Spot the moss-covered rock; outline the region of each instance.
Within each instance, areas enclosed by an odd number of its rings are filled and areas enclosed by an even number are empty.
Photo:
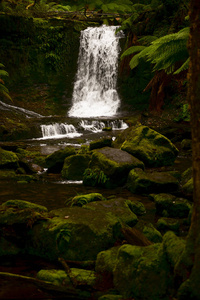
[[[88,166],[90,159],[90,155],[86,154],[75,154],[77,155],[72,155],[66,158],[61,172],[63,178],[70,180],[81,180],[83,179],[83,175]]]
[[[124,245],[119,248],[116,265],[113,272],[114,282],[114,287],[125,297],[123,298],[146,299],[157,300],[164,299],[168,292],[172,283],[172,277],[170,273],[170,268],[168,263],[165,258],[162,248],[162,244],[156,244],[145,247],[143,247],[128,245]]]
[[[137,222],[137,216],[130,210],[128,203],[114,200],[108,200],[104,201],[91,202],[81,207],[73,207],[56,210],[50,212],[51,218],[40,222],[34,225],[29,231],[29,236],[27,240],[27,251],[29,254],[33,254],[53,260],[57,259],[60,256],[68,260],[78,260],[82,261],[95,259],[98,253],[111,247],[118,241],[124,239],[121,229],[124,224],[127,225],[134,226]]]
[[[75,268],[70,268],[70,278],[69,275],[65,272],[66,271],[53,269],[49,270],[43,270],[45,269],[40,270],[37,274],[37,278],[41,280],[50,282],[55,285],[64,286],[68,286],[73,287],[72,284],[73,279],[75,281],[76,279],[77,286],[82,285],[90,286],[94,286],[96,282],[96,275],[94,271],[81,269]]]
[[[97,273],[104,274],[108,273],[112,274],[117,261],[117,257],[119,248],[119,246],[115,247],[113,247],[105,251],[102,251],[98,253],[95,265],[95,269]]]
[[[22,200],[9,200],[5,202],[2,205],[2,207],[11,207],[19,209],[27,209],[25,208],[31,209],[38,212],[46,212],[49,210],[46,207],[41,205],[37,204]]]
[[[178,189],[179,185],[178,180],[167,172],[145,172],[141,169],[137,168],[131,170],[128,176],[127,182],[127,186],[129,190],[133,193],[140,194],[148,194],[153,192],[175,191]]]
[[[92,150],[105,147],[111,147],[112,143],[112,138],[110,137],[103,137],[103,138],[90,142],[89,149]]]
[[[193,178],[189,179],[182,187],[182,190],[184,194],[188,196],[192,196],[193,194],[194,186],[193,182]]]
[[[164,218],[159,218],[156,225],[157,225],[158,230],[163,232],[172,231],[178,233],[179,231],[180,225],[180,221],[177,219],[172,218],[168,218],[162,217]]]
[[[169,194],[162,193],[160,194],[153,194],[151,195],[151,199],[153,199],[155,201],[156,209],[157,214],[161,215],[165,217],[174,217],[183,218],[187,217],[189,213],[191,208],[191,204],[187,199],[179,198],[173,195]]]
[[[172,165],[178,153],[177,148],[173,145],[171,141],[164,136],[157,132],[151,129],[146,126],[138,125],[140,126],[133,127],[126,129],[124,135],[125,139],[121,146],[122,150],[126,151],[145,163],[146,166],[155,167],[161,166]]]
[[[58,150],[47,156],[45,160],[47,168],[48,168],[48,172],[57,173],[61,172],[61,170],[62,170],[65,158],[69,156],[77,154],[74,147],[66,147],[66,148]]]
[[[1,147],[0,150],[0,168],[14,168],[14,169],[18,167],[19,158],[18,158],[16,154],[11,151],[3,150]]]
[[[163,237],[163,249],[167,256],[167,259],[171,266],[172,267],[174,268],[178,262],[180,257],[184,250],[185,246],[185,240],[182,238],[176,236],[172,231],[168,231]]]
[[[123,185],[126,181],[129,171],[134,168],[144,168],[144,164],[136,158],[126,152],[119,149],[117,149],[109,147],[104,147],[104,148],[96,150],[93,151],[92,157],[89,166],[92,169],[98,168],[103,171],[106,176],[110,179],[113,184],[118,185]]]
[[[103,196],[102,194],[98,193],[89,193],[91,194],[79,195],[78,195],[67,201],[66,202],[67,205],[74,206],[78,206],[82,207],[82,206],[94,201],[101,201],[106,200]]]
[[[32,226],[37,220],[46,218],[47,217],[44,213],[48,212],[46,207],[27,202],[28,201],[16,200],[9,200],[1,205],[0,219],[0,223],[1,225],[10,226],[16,224],[23,224],[26,226]]]
[[[154,227],[152,223],[146,222],[139,220],[135,227],[136,228],[142,232],[148,239],[150,241],[154,243],[161,243],[162,241],[162,234]]]

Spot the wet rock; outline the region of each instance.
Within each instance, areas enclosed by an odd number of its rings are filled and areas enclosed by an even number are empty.
[[[117,149],[109,147],[104,147],[104,148],[96,150],[93,151],[92,157],[89,166],[89,168],[93,169],[98,168],[103,171],[106,176],[110,179],[113,184],[118,185],[122,185],[126,182],[129,171],[134,168],[144,168],[144,164],[136,158],[126,152],[119,149]]]
[[[149,167],[156,167],[163,166],[172,165],[178,153],[178,149],[174,146],[172,142],[164,136],[146,126],[138,125],[139,126],[128,128],[122,133],[124,137],[124,141],[121,146],[121,149],[127,152],[144,162],[145,165]]]
[[[151,199],[155,201],[156,209],[157,214],[166,217],[184,218],[187,217],[191,209],[191,204],[187,199],[179,198],[173,195],[169,194],[162,193],[160,194],[154,194],[150,195]]]
[[[71,147],[66,147],[66,148],[56,151],[53,153],[47,156],[45,162],[46,160],[46,165],[48,169],[48,172],[54,173],[58,173],[62,170],[65,158],[76,153],[75,148]]]
[[[83,178],[84,171],[88,168],[88,166],[90,159],[90,155],[86,154],[75,154],[77,155],[72,155],[66,158],[61,172],[63,178],[70,180],[82,180]]]
[[[141,194],[148,194],[154,192],[175,191],[179,188],[179,184],[178,180],[167,172],[145,172],[141,169],[137,168],[131,170],[128,176],[127,183],[127,187],[132,193]]]

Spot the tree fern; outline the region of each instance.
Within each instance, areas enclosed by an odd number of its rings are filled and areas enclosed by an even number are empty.
[[[141,46],[141,50],[138,46],[133,46],[128,49],[122,54],[121,59],[127,55],[133,54],[139,51],[141,52],[135,55],[134,55],[130,62],[130,69],[136,68],[142,58],[150,62],[154,65],[153,71],[165,70],[166,74],[173,73],[177,74],[184,70],[188,67],[189,57],[187,47],[187,42],[189,34],[189,28],[187,27],[176,33],[167,35],[163,37],[157,39],[151,42],[150,46],[147,47]]]

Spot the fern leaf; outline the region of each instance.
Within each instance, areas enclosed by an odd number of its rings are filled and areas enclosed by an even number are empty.
[[[122,59],[127,56],[141,51],[145,48],[147,47],[145,46],[133,46],[124,51],[122,55],[121,54],[121,59]]]
[[[188,58],[182,65],[181,67],[174,72],[174,74],[178,74],[183,71],[187,69],[188,69],[190,60],[190,58]]]

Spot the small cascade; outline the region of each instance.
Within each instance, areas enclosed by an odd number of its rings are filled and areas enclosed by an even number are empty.
[[[54,138],[54,139],[67,137],[68,138],[73,138],[81,136],[82,134],[77,132],[75,127],[71,124],[61,123],[53,123],[55,124],[46,125],[42,125],[40,126],[41,128],[43,139]]]
[[[106,26],[104,25],[100,27],[90,27],[83,31],[81,31],[77,74],[72,98],[72,106],[68,114],[71,117],[78,117],[83,118],[88,117],[115,116],[120,105],[120,100],[116,88],[117,82],[118,60],[120,47],[119,46],[119,38],[122,37],[122,33],[115,34],[117,27],[115,26]]]
[[[128,126],[123,120],[105,121],[89,120],[81,120],[78,125],[85,130],[90,131],[95,133],[96,132],[101,132],[104,128],[109,127],[111,127],[112,130],[123,130],[127,128],[128,128]]]

